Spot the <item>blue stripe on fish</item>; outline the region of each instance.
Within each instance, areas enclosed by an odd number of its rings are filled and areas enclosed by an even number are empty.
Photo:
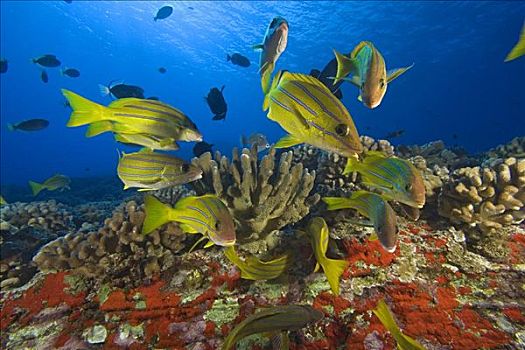
[[[287,106],[282,103],[272,96],[270,96],[270,98],[271,100],[282,108],[288,111],[289,112],[293,113],[293,110],[291,109]]]
[[[316,102],[321,109],[330,117],[336,121],[340,123],[343,123],[343,121],[337,117],[337,116],[327,109],[325,105],[304,86],[298,82],[292,80],[291,84],[292,84],[300,89],[309,97],[315,102]],[[319,91],[323,92],[325,92],[320,89],[318,89]]]
[[[173,114],[168,112],[152,108],[145,107],[141,106],[133,105],[124,105],[125,108],[132,108],[151,112],[156,113],[170,117],[172,117],[178,120],[182,118],[185,118],[181,115]]]
[[[318,114],[308,106],[305,103],[289,92],[281,86],[279,86],[278,89],[280,91],[293,100],[305,109],[311,114],[316,117],[318,117]]]
[[[207,219],[209,219],[210,218],[208,214],[204,211],[199,208],[192,206],[187,206],[187,209],[193,210],[198,212],[202,215]]]
[[[392,185],[392,187],[395,187],[395,183],[391,180],[393,179],[387,178],[373,171],[368,170],[368,173],[376,177],[381,179],[386,182]]]
[[[179,219],[181,219],[189,221],[198,223],[204,226],[209,231],[213,231],[213,229],[205,222],[196,218],[187,216],[178,216]]]
[[[138,115],[129,113],[114,113],[114,116],[119,116],[133,118],[151,120],[165,123],[169,122],[168,120],[161,118],[146,116],[142,115]]]

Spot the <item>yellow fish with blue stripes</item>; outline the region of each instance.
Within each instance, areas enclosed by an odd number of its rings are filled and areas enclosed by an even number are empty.
[[[67,176],[60,174],[56,174],[51,177],[47,179],[42,183],[38,183],[33,181],[29,181],[29,185],[32,191],[33,196],[37,196],[42,190],[46,189],[49,191],[60,190],[58,191],[70,190],[71,179]]]
[[[125,144],[136,145],[140,145],[149,149],[153,150],[174,151],[179,149],[178,145],[173,138],[169,138],[162,140],[156,137],[145,134],[114,134],[114,139],[119,142]]]
[[[348,174],[353,171],[358,172],[361,176],[365,185],[378,190],[382,193],[383,197],[389,200],[394,200],[415,208],[422,208],[425,203],[425,188],[422,176],[412,163],[406,160],[394,157],[387,157],[384,153],[376,151],[369,151],[361,162],[354,158],[349,158],[343,174]]]
[[[234,247],[230,246],[225,249],[224,253],[227,258],[241,270],[241,278],[252,280],[270,280],[279,277],[287,268],[290,262],[289,255],[284,255],[278,258],[268,261],[262,261],[253,256],[250,256],[242,260],[237,253]]]
[[[383,57],[371,42],[367,41],[361,41],[353,50],[348,57],[334,50],[338,65],[337,72],[334,82],[335,85],[341,80],[349,81],[360,89],[360,93],[357,99],[369,108],[376,108],[381,102],[386,92],[388,83],[389,83],[412,67],[413,65],[406,67],[389,70],[387,72],[385,62]],[[346,77],[352,72],[352,78]]]
[[[141,191],[156,190],[164,188],[183,184],[200,179],[202,176],[202,170],[194,165],[187,163],[183,160],[166,154],[156,153],[151,151],[143,150],[144,151],[127,154],[122,153],[117,167],[117,174],[124,184],[124,189],[136,187]]]
[[[397,216],[392,208],[380,195],[366,191],[361,190],[353,192],[349,198],[333,197],[323,197],[322,199],[328,206],[328,210],[335,210],[349,208],[357,210],[362,215],[370,219],[374,227],[375,233],[370,239],[378,239],[384,249],[391,253],[395,251],[398,231],[397,226]]]
[[[167,223],[173,221],[178,222],[183,231],[191,234],[198,233],[202,234],[204,239],[210,239],[205,248],[215,244],[221,246],[231,246],[235,244],[236,240],[235,228],[232,216],[224,203],[217,196],[210,194],[200,196],[191,196],[180,199],[173,208],[170,206],[161,202],[153,196],[149,196],[145,197],[145,217],[142,229],[142,234],[147,234]]]
[[[324,150],[334,152],[347,157],[353,157],[362,152],[363,148],[358,133],[351,116],[343,104],[332,93],[328,88],[317,79],[312,76],[284,71],[279,71],[274,78],[270,90],[264,99],[263,110],[268,110],[268,118],[280,124],[289,134],[280,139],[273,147],[278,148],[290,147],[302,143],[306,143]]]

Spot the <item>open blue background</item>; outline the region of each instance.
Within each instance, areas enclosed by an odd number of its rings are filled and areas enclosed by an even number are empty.
[[[288,47],[278,62],[277,69],[308,73],[311,68],[322,68],[333,57],[332,48],[348,53],[360,40],[372,40],[385,57],[388,69],[415,63],[415,67],[392,83],[380,107],[370,111],[356,100],[358,92],[352,85],[343,85],[344,102],[354,119],[360,133],[383,138],[390,130],[405,129],[405,134],[393,143],[413,144],[442,139],[449,144],[458,144],[473,152],[483,151],[525,133],[525,57],[509,63],[502,60],[517,41],[525,16],[525,2],[230,2],[101,2],[74,1],[70,4],[60,1],[1,1],[1,56],[9,60],[9,72],[0,76],[1,150],[1,183],[23,183],[30,179],[40,181],[57,172],[74,177],[115,174],[117,162],[117,149],[126,150],[134,149],[117,144],[110,133],[89,139],[84,137],[85,127],[69,128],[65,126],[70,110],[64,107],[60,89],[67,88],[100,103],[108,104],[110,99],[99,94],[98,85],[117,79],[144,87],[146,96],[154,96],[184,111],[198,126],[207,142],[215,144],[223,153],[230,154],[231,147],[239,145],[240,135],[263,131],[272,143],[285,134],[280,127],[266,118],[261,108],[263,98],[258,77],[258,53],[251,51],[251,45],[261,42],[268,24],[275,15],[286,17],[290,27]],[[79,69],[82,77],[74,79],[61,76],[59,69],[48,69],[49,84],[40,82],[40,70],[30,59],[47,53],[55,54],[65,66]],[[229,111],[226,121],[211,121],[212,115],[203,98],[211,87],[223,85]],[[51,123],[48,129],[33,133],[9,132],[6,124],[30,118],[47,118]],[[250,68],[237,67],[226,61],[226,53],[240,52],[253,62]],[[167,4],[174,7],[173,15],[166,20],[152,21],[157,9]],[[184,144],[182,149],[174,154],[187,159],[191,158],[193,144]],[[163,76],[157,70],[161,65],[169,70]]]

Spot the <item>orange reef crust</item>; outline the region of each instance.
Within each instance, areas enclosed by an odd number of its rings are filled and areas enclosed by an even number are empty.
[[[252,282],[241,280],[239,272],[229,266],[210,261],[206,263],[210,277],[202,292],[184,303],[183,296],[169,290],[165,282],[159,279],[137,289],[111,291],[104,303],[100,304],[96,291],[81,292],[75,295],[69,294],[64,272],[48,274],[24,292],[3,294],[1,313],[2,345],[7,342],[6,335],[36,322],[37,316],[49,308],[64,307],[67,322],[54,339],[54,346],[58,348],[65,345],[71,338],[82,339],[82,332],[96,324],[103,324],[109,332],[104,344],[104,349],[120,349],[116,343],[121,325],[143,325],[144,333],[140,340],[127,345],[129,349],[159,348],[184,349],[189,343],[200,342],[201,349],[215,349],[220,347],[221,341],[234,326],[261,307],[278,303],[310,303],[325,314],[324,320],[304,331],[311,334],[306,338],[300,330],[290,337],[290,349],[366,349],[370,341],[381,342],[384,349],[395,349],[395,341],[372,312],[379,300],[385,299],[404,333],[431,347],[446,347],[458,349],[500,348],[512,342],[512,335],[496,327],[494,316],[501,317],[522,330],[525,323],[524,309],[511,305],[490,311],[492,317],[488,318],[487,309],[478,308],[475,303],[467,300],[477,292],[470,286],[461,282],[479,277],[458,271],[454,272],[441,268],[448,241],[442,236],[436,238],[427,226],[414,224],[399,233],[403,241],[414,241],[416,236],[425,238],[425,245],[419,246],[416,254],[424,259],[427,270],[432,271],[432,278],[401,281],[395,276],[390,276],[388,282],[378,286],[367,288],[359,296],[344,290],[339,297],[328,291],[321,291],[309,302],[302,293],[293,293],[291,285],[284,296],[270,299],[262,295],[246,294],[247,288]],[[371,276],[380,269],[389,269],[401,256],[400,249],[390,254],[381,248],[378,241],[360,240],[353,238],[343,242],[350,264],[342,278],[344,285],[351,285],[353,279]],[[204,317],[219,298],[223,298],[224,293],[237,298],[238,314],[225,323],[218,324]],[[509,259],[522,262],[525,255],[525,235],[516,232],[509,243],[512,252]],[[485,287],[496,289],[504,282],[495,271],[483,273]],[[189,334],[196,331],[195,323],[202,325],[194,340]],[[189,324],[189,329],[173,327],[174,325]]]

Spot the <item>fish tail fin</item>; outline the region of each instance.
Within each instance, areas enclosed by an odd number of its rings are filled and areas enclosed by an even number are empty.
[[[344,78],[349,75],[353,68],[353,60],[350,58],[342,54],[335,50],[334,49],[334,53],[336,57],[337,63],[337,71],[335,79],[333,85],[337,84],[343,78]]]
[[[9,131],[14,131],[16,130],[16,126],[13,124],[9,123],[8,122],[7,127]]]
[[[357,158],[355,157],[349,157],[347,161],[347,163],[343,172],[343,175],[346,175],[354,171],[357,171],[359,166],[359,162]]]
[[[99,88],[100,94],[104,97],[109,95],[110,93],[110,88],[111,87],[100,84],[99,83]]]
[[[332,291],[334,295],[339,295],[340,291],[339,280],[344,271],[348,267],[348,263],[346,260],[342,260],[326,258],[322,263],[323,270],[326,276]]]
[[[227,62],[230,61],[231,61],[231,57],[228,53],[227,55]]]
[[[113,131],[113,124],[109,121],[103,120],[101,121],[97,121],[93,123],[89,124],[89,126],[86,132],[85,136],[89,138],[89,137],[93,137],[105,132],[109,131]]]
[[[31,188],[33,195],[33,196],[37,196],[41,190],[42,191],[44,189],[44,185],[42,184],[31,181],[29,181],[29,185]]]
[[[327,210],[336,210],[340,209],[351,208],[350,201],[350,199],[341,197],[323,197],[321,200],[327,204]]]
[[[145,196],[145,213],[146,213],[142,229],[142,234],[147,234],[170,221],[170,212],[172,209],[170,206],[163,203],[153,196]]]
[[[68,90],[62,89],[63,94],[69,102],[73,111],[67,124],[68,127],[74,127],[92,123],[101,120],[106,107],[102,106]]]
[[[269,62],[261,68],[261,84],[264,94],[267,95],[270,90],[270,83],[271,75],[275,67],[275,65],[273,62]]]

